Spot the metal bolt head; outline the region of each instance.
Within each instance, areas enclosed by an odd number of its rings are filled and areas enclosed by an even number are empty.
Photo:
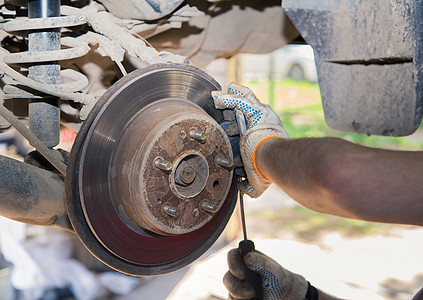
[[[189,136],[194,139],[200,142],[205,142],[207,138],[207,136],[205,132],[199,130],[193,129],[191,129],[189,133]]]
[[[230,159],[226,158],[222,156],[217,156],[216,159],[216,164],[223,167],[228,168],[232,168],[233,164],[233,161]]]
[[[159,169],[166,171],[168,171],[172,169],[172,163],[161,158],[156,158],[154,161],[154,166]]]
[[[194,168],[190,166],[186,166],[181,170],[180,174],[180,178],[185,184],[189,184],[193,182],[195,178],[196,174]]]
[[[202,201],[200,205],[201,209],[202,209],[210,213],[214,213],[213,214],[217,212],[218,211],[218,207],[212,203],[211,203],[207,201]]]
[[[177,207],[174,207],[168,204],[165,204],[162,208],[163,212],[172,217],[178,217],[179,215],[179,211]]]

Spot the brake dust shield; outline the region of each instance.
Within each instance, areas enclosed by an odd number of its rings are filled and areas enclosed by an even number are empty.
[[[233,160],[232,145],[219,124],[224,121],[222,112],[214,108],[210,92],[221,88],[214,80],[199,69],[187,65],[169,64],[160,64],[136,71],[126,76],[113,85],[96,104],[78,134],[71,153],[66,179],[66,201],[69,217],[76,233],[90,252],[104,263],[121,272],[133,275],[159,275],[182,268],[202,255],[214,242],[223,230],[235,206],[237,177],[233,175]]]

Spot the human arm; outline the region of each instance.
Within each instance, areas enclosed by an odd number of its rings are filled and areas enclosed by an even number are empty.
[[[302,138],[300,139],[268,139],[258,146],[256,153],[256,161],[257,167],[263,175],[282,189],[295,200],[306,207],[319,212],[357,219],[380,222],[423,225],[423,185],[419,182],[423,181],[423,152],[401,151],[394,151],[370,148],[361,146],[336,138]]]
[[[216,107],[223,109],[228,108],[241,110],[246,117],[248,129],[242,136],[240,143],[241,153],[248,180],[253,187],[252,192],[245,190],[251,197],[258,197],[273,182],[290,195],[294,200],[315,211],[346,217],[370,221],[423,225],[423,185],[419,183],[423,177],[423,152],[395,151],[376,149],[361,146],[336,138],[311,138],[289,139],[277,114],[273,112],[269,106],[261,104],[249,89],[235,84],[230,84],[228,92],[213,92]]]

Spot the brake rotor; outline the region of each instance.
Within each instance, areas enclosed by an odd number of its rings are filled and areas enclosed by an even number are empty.
[[[233,174],[232,162],[233,158],[232,147],[226,135],[219,124],[224,121],[222,113],[214,108],[210,92],[220,88],[216,81],[200,70],[191,66],[174,64],[160,64],[136,71],[124,77],[111,87],[97,103],[80,130],[73,146],[67,170],[66,183],[66,201],[69,217],[78,236],[91,253],[106,264],[119,271],[133,275],[155,275],[167,273],[182,268],[202,255],[214,242],[223,230],[235,206],[237,178]]]

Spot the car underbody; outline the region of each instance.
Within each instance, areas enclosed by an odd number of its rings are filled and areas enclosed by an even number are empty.
[[[6,131],[13,127],[35,148],[22,162],[0,155],[0,190],[3,194],[0,204],[0,214],[11,219],[35,225],[57,226],[76,233],[87,248],[99,259],[116,270],[133,275],[156,275],[176,270],[192,262],[208,249],[223,230],[234,208],[238,179],[243,176],[235,117],[232,111],[220,111],[214,108],[210,92],[221,89],[218,83],[201,69],[216,58],[229,58],[238,53],[268,53],[290,43],[309,43],[314,49],[327,124],[337,129],[362,133],[398,136],[411,134],[419,126],[422,116],[422,49],[423,25],[421,18],[422,1],[373,1],[369,3],[342,0],[322,3],[318,1],[236,1],[128,0],[76,1],[44,0],[0,0],[2,17],[0,65],[3,104],[0,108],[0,131]],[[57,149],[61,127],[68,127],[78,133],[71,153]]]

